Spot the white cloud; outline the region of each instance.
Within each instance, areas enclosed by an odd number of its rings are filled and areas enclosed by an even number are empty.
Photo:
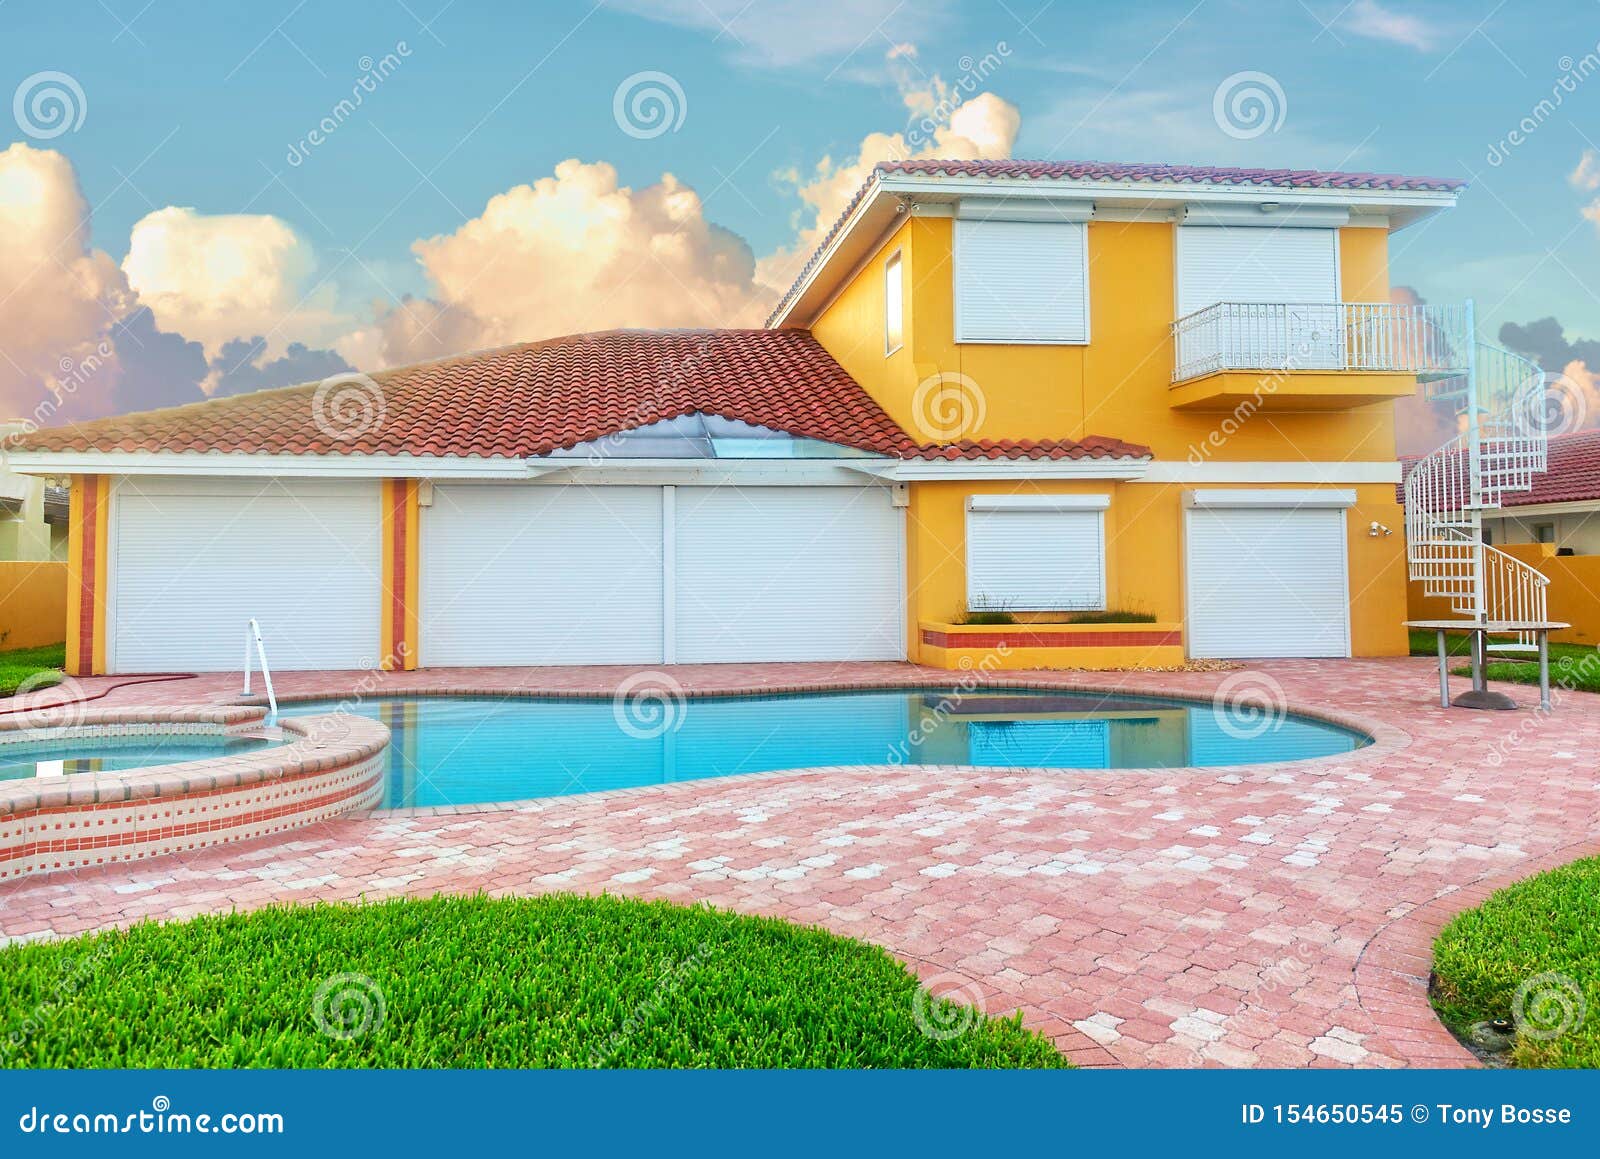
[[[912,82],[903,70],[899,74],[902,101],[914,126],[905,132],[870,132],[846,158],[823,157],[807,175],[783,174],[794,187],[804,207],[795,240],[761,259],[757,279],[778,291],[786,289],[879,161],[927,158],[956,159],[1009,159],[1022,123],[1018,107],[992,93],[983,92],[962,101],[962,93],[936,76],[924,82]],[[899,44],[890,51],[891,64],[915,55],[915,48]]]
[[[614,166],[571,159],[558,164],[553,175],[491,197],[482,213],[451,233],[415,242],[413,248],[435,292],[432,301],[404,300],[380,316],[382,360],[394,364],[470,348],[622,326],[665,327],[753,324],[766,301],[753,279],[754,259],[745,241],[706,219],[699,194],[668,173],[656,184],[636,190],[619,184]],[[339,349],[368,357],[374,345],[370,336],[353,337]]]
[[[1594,191],[1600,188],[1600,153],[1593,149],[1585,149],[1578,163],[1568,179],[1570,184],[1581,191]]]
[[[1444,42],[1445,33],[1440,27],[1420,16],[1398,12],[1384,7],[1376,0],[1355,0],[1343,13],[1339,21],[1341,27],[1356,35],[1409,47],[1421,52],[1432,52]]]
[[[334,290],[326,285],[306,296],[316,261],[310,246],[287,223],[271,215],[200,214],[194,208],[171,206],[150,213],[134,225],[122,268],[132,289],[153,312],[159,327],[201,342],[211,358],[231,339],[266,336],[268,348],[278,352],[294,340],[320,343],[342,322],[333,306]]]
[[[89,210],[70,162],[62,154],[17,143],[0,153],[0,417],[29,416],[44,396],[42,384],[63,374],[63,360],[76,360],[94,346],[112,318],[126,306],[126,289],[111,257],[89,246]]]

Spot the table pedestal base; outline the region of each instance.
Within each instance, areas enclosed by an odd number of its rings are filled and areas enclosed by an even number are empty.
[[[1486,689],[1473,689],[1459,695],[1451,701],[1452,706],[1461,708],[1485,710],[1510,711],[1518,707],[1511,697],[1503,693]]]

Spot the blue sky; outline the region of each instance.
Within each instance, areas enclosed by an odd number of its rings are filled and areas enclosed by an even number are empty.
[[[1018,0],[989,4],[734,0],[643,0],[515,5],[475,0],[365,0],[346,4],[269,0],[228,10],[183,0],[94,0],[73,4],[8,0],[0,6],[0,90],[43,72],[67,73],[83,91],[82,125],[47,139],[10,129],[9,139],[68,159],[93,222],[89,248],[124,266],[136,224],[166,207],[193,207],[187,227],[213,215],[274,219],[295,236],[286,290],[311,317],[270,329],[261,357],[277,356],[291,340],[348,351],[376,349],[337,333],[364,325],[399,297],[442,298],[435,270],[472,254],[440,254],[429,268],[411,248],[420,239],[456,236],[497,194],[549,177],[566,158],[614,165],[620,186],[644,190],[669,173],[699,194],[710,262],[742,244],[756,260],[792,245],[817,214],[800,193],[825,157],[837,172],[861,152],[864,137],[908,128],[907,94],[957,80],[972,61],[998,62],[981,86],[1018,111],[1014,156],[1350,168],[1469,177],[1459,210],[1396,237],[1393,276],[1432,301],[1476,297],[1489,329],[1554,314],[1572,337],[1600,337],[1600,222],[1583,217],[1600,181],[1571,177],[1600,138],[1600,76],[1558,88],[1561,77],[1600,64],[1600,5],[1383,0],[1096,5]],[[1212,110],[1218,85],[1239,72],[1267,73],[1282,94],[1277,127],[1247,139],[1220,129]],[[626,133],[613,113],[618,84],[638,73],[666,73],[683,123],[657,135]],[[398,63],[326,137],[291,165],[288,155],[386,54]],[[179,293],[163,305],[129,273],[160,325],[217,351],[224,323],[187,320]],[[539,262],[519,277],[557,276],[560,265]],[[1527,117],[1538,123],[1507,151],[1507,137]],[[1561,106],[1536,111],[1555,92]]]

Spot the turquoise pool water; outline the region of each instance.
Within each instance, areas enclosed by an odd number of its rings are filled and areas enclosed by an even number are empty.
[[[764,771],[843,764],[951,764],[1088,769],[1211,766],[1281,761],[1346,753],[1371,742],[1363,734],[1284,713],[1266,717],[1175,700],[1014,691],[963,694],[901,691],[695,699],[619,707],[609,700],[426,698],[375,699],[346,709],[387,723],[393,734],[386,779],[386,807],[453,805],[538,798]],[[340,701],[285,706],[284,715],[337,711]]]
[[[240,754],[275,743],[264,739],[193,736],[160,737],[147,735],[127,738],[98,738],[0,746],[0,780],[131,770],[150,766]]]

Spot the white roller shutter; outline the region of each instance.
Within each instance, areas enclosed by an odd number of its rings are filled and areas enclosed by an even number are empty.
[[[675,618],[674,659],[682,663],[704,662],[904,659],[901,555],[903,529],[886,488],[872,487],[677,487],[673,575]]]
[[[1191,657],[1342,657],[1350,654],[1345,510],[1334,508],[1219,507],[1190,509],[1186,514],[1187,596],[1187,633]]]
[[[1082,343],[1088,341],[1087,250],[1086,225],[1074,222],[1042,222],[961,220],[955,222],[955,315],[956,341],[1006,343]]]
[[[420,534],[421,574],[419,621],[421,662],[428,666],[660,663],[662,659],[662,495],[659,487],[510,486],[454,484],[434,486],[432,506],[424,510]]]
[[[108,666],[112,672],[237,670],[242,665],[247,620],[259,620],[271,665],[277,669],[352,669],[373,665],[378,653],[381,580],[381,527],[378,483],[313,480],[125,479],[118,480],[112,503],[108,583]]]
[[[973,610],[993,609],[1018,611],[1095,610],[1105,608],[1105,558],[1103,506],[1083,509],[1022,506],[980,509],[981,497],[975,497],[967,516],[968,607]]]
[[[1320,228],[1278,228],[1215,226],[1181,226],[1178,230],[1178,280],[1180,317],[1217,302],[1302,303],[1330,303],[1338,300],[1338,230]]]

